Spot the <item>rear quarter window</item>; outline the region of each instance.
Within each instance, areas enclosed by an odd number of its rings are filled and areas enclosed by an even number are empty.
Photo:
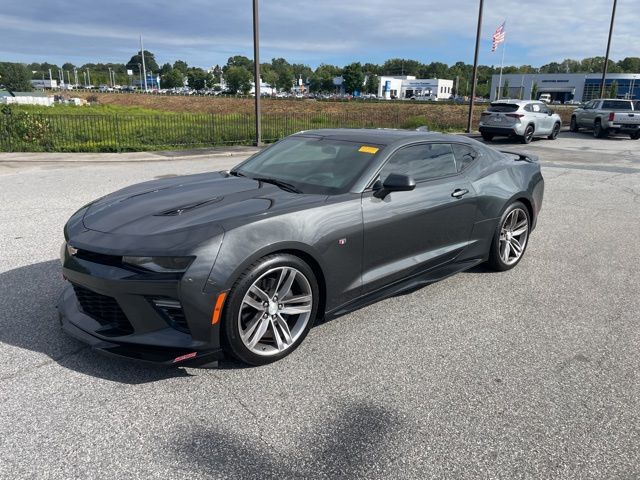
[[[489,106],[488,111],[491,112],[500,112],[505,113],[514,112],[518,110],[519,109],[519,105],[515,104],[493,103]]]

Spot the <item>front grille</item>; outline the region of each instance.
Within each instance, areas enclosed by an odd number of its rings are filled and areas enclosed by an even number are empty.
[[[80,306],[83,312],[105,327],[98,332],[109,336],[118,336],[131,334],[134,330],[133,327],[115,299],[115,298],[99,294],[81,286],[73,284],[73,287]]]
[[[162,315],[169,324],[171,326],[177,330],[186,333],[190,333],[190,329],[185,316],[183,308],[180,302],[177,300],[165,297],[149,298],[149,300]]]
[[[122,267],[122,256],[108,255],[86,250],[78,249],[74,257],[103,265]]]

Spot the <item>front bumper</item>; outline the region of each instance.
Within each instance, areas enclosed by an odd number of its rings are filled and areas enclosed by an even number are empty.
[[[63,275],[70,283],[60,296],[57,306],[61,325],[67,333],[88,344],[98,352],[152,363],[197,366],[212,362],[223,357],[220,344],[219,325],[211,325],[211,314],[215,297],[214,292],[203,291],[204,280],[191,275],[180,276],[143,274],[106,262],[98,255],[91,260],[66,254],[63,257]],[[166,303],[176,305],[172,311],[164,307]]]
[[[196,346],[176,337],[174,333],[166,329],[142,335],[131,334],[126,337],[108,337],[95,333],[101,329],[101,325],[93,318],[82,311],[72,286],[70,284],[62,293],[57,304],[59,321],[63,330],[71,336],[87,344],[95,351],[102,354],[155,364],[198,367],[208,365],[224,357],[222,350],[218,348],[208,348],[202,345],[197,345],[198,349],[194,350]]]

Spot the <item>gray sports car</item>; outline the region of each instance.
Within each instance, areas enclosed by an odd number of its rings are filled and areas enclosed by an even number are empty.
[[[69,282],[57,305],[64,330],[104,353],[167,364],[205,365],[227,354],[251,365],[265,364],[289,354],[302,342],[315,320],[338,316],[379,299],[421,286],[485,262],[498,271],[513,268],[522,259],[542,204],[544,183],[537,160],[533,156],[497,151],[465,136],[397,130],[334,130],[302,131],[266,148],[228,172],[223,171],[157,180],[127,187],[82,207],[67,222],[61,255],[64,276]]]

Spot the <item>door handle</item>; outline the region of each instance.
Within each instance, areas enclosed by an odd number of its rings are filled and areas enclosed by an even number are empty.
[[[451,195],[452,197],[457,198],[461,198],[468,193],[469,193],[469,190],[465,189],[455,189]]]

